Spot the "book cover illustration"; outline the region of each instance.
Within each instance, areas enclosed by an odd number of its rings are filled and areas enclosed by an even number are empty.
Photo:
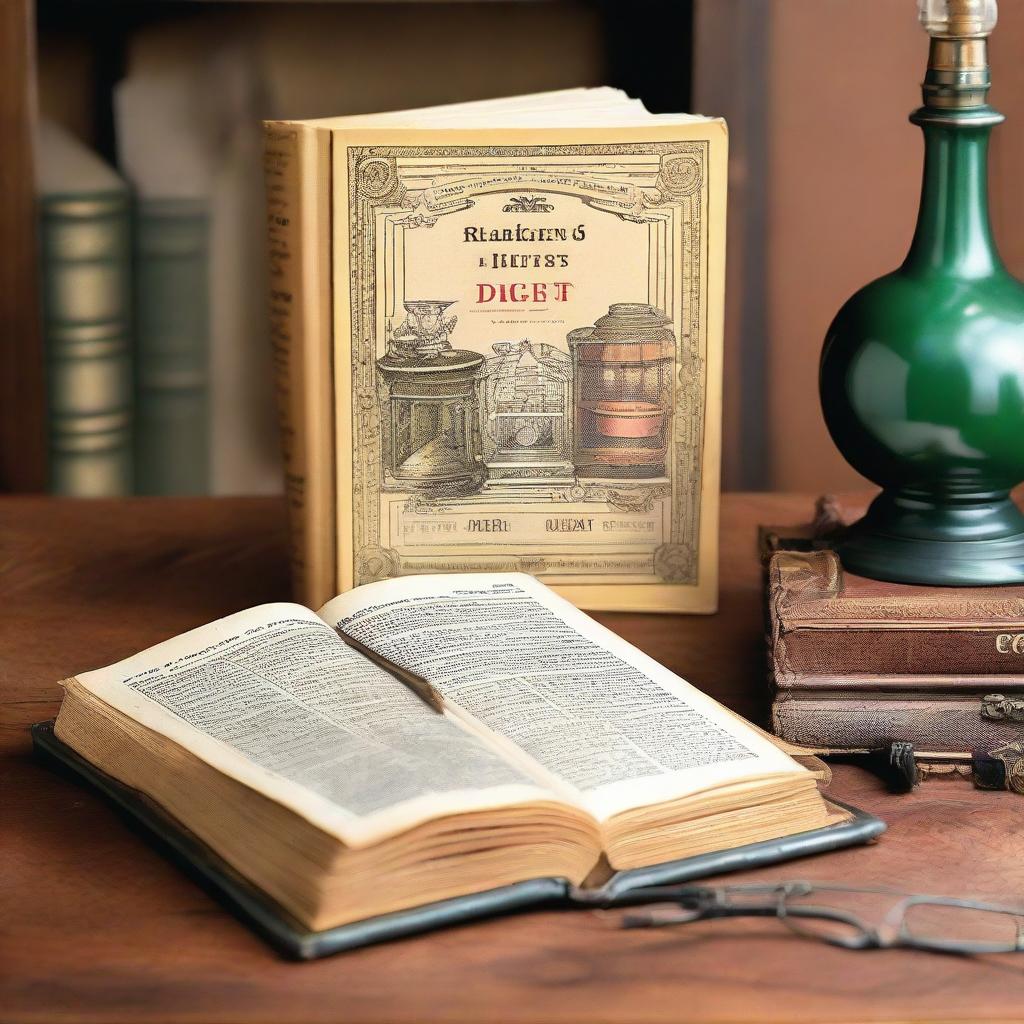
[[[411,572],[526,571],[553,585],[697,585],[702,557],[715,543],[701,532],[702,464],[709,429],[717,430],[717,407],[709,415],[707,365],[708,140],[533,146],[346,146],[351,358],[351,504],[352,586]]]

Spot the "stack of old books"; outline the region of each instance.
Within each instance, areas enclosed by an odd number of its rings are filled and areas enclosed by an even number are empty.
[[[827,542],[831,531],[854,516],[833,509],[807,530],[765,529],[761,540],[766,557],[770,672],[774,683],[773,730],[788,742],[835,751],[890,749],[894,743],[912,744],[916,751],[967,753],[1019,739],[1024,729],[1024,587],[954,588],[903,585],[867,579],[846,572]]]

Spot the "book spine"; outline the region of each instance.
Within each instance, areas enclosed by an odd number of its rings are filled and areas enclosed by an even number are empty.
[[[773,732],[788,742],[825,750],[885,749],[894,741],[910,742],[919,750],[968,752],[975,747],[1019,738],[1023,723],[1017,715],[997,708],[995,716],[984,710],[993,703],[983,699],[987,693],[942,693],[940,681],[921,678],[920,693],[898,692],[864,694],[851,687],[849,692],[779,694],[772,707]],[[1002,696],[1015,704],[1014,695],[1024,696],[1024,678],[1016,676],[1011,683],[1002,685]]]
[[[209,410],[208,406],[209,312],[209,217],[205,200],[145,198],[137,203],[135,246],[137,364],[136,381],[137,432],[136,443],[136,482],[138,493],[154,495],[207,493],[209,486]]]
[[[330,133],[285,122],[265,123],[265,170],[270,288],[269,301],[273,354],[288,511],[293,589],[297,599],[315,608],[337,593],[335,493],[330,231]]]
[[[853,627],[838,622],[828,628],[786,628],[785,623],[774,632],[773,659],[777,684],[786,685],[798,678],[855,675],[936,675],[955,674],[960,676],[1024,674],[1024,625],[1023,621],[977,627],[943,625],[932,627]]]
[[[40,199],[41,285],[48,385],[49,488],[56,494],[92,497],[127,494],[132,490],[132,387],[130,341],[130,207],[127,189],[98,195],[52,195]]]

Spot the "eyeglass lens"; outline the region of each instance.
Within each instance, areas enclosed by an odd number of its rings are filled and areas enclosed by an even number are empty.
[[[791,929],[809,937],[850,948],[873,946],[905,945],[962,952],[1000,952],[1024,948],[1024,915],[973,901],[926,897],[908,897],[883,889],[863,889],[821,886],[787,892],[783,900],[784,908],[780,916]]]
[[[902,934],[910,942],[923,946],[941,947],[956,946],[989,948],[993,951],[1006,950],[1011,951],[1021,948],[1024,935],[1024,915],[962,904],[958,902],[934,901],[921,899],[910,901],[904,910]]]

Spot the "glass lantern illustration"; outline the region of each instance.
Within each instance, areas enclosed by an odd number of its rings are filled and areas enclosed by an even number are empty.
[[[568,334],[574,369],[575,438],[574,459],[578,477],[650,479],[665,476],[672,405],[672,387],[676,340],[669,317],[651,305],[639,303],[616,303],[591,327],[577,328]]]
[[[436,497],[463,495],[477,490],[482,482],[476,377],[484,357],[471,351],[453,349],[448,339],[458,320],[444,315],[453,301],[420,300],[404,302],[406,317],[393,332],[387,353],[377,361],[381,390],[385,489],[426,493]]]
[[[481,379],[482,433],[483,455],[488,474],[487,489],[520,485],[527,487],[573,482],[572,443],[571,361],[566,353],[549,344],[525,341],[502,341],[492,344],[495,355],[487,359]]]

